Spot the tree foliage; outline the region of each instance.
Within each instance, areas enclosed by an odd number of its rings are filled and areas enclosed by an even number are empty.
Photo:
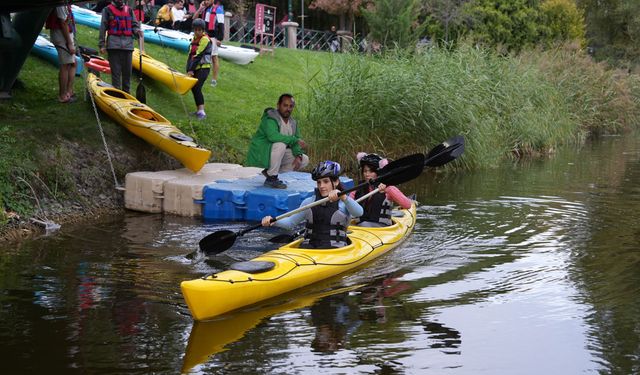
[[[379,42],[387,49],[393,48],[410,49],[414,47],[427,26],[418,22],[419,14],[419,0],[374,0],[371,7],[362,10],[363,15],[368,23],[370,31],[369,38]]]
[[[477,43],[492,46],[502,46],[509,50],[519,50],[524,47],[535,43],[539,36],[537,10],[526,0],[475,0],[464,5],[463,9],[472,40]]]
[[[427,15],[426,21],[428,24],[427,30],[434,39],[442,39],[446,42],[456,38],[463,33],[461,12],[462,6],[470,0],[426,0],[423,5]]]
[[[340,16],[340,25],[342,29],[351,30],[354,22],[354,17],[360,15],[360,9],[363,4],[363,0],[314,0],[309,4],[309,9],[320,9],[330,14]],[[347,23],[344,22],[346,18]]]
[[[572,0],[545,0],[540,5],[541,29],[541,38],[547,42],[571,40],[579,41],[582,46],[585,42],[585,26],[583,13]]]
[[[578,0],[578,5],[584,10],[587,28],[587,37],[590,45],[594,48],[596,57],[624,65],[636,63],[640,57],[640,2],[636,0],[619,0],[613,1],[591,0]]]

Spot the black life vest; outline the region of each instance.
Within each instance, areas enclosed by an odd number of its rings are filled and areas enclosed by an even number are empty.
[[[366,222],[374,222],[383,224],[389,226],[393,224],[391,217],[392,211],[392,202],[388,200],[385,193],[378,192],[360,203],[364,210],[363,215],[356,219],[356,223]],[[366,187],[357,191],[355,196],[356,200],[361,197],[369,193],[368,188]]]
[[[306,220],[306,229],[305,239],[301,245],[304,248],[332,248],[343,247],[350,244],[346,234],[346,229],[349,223],[350,215],[346,214],[339,210],[339,200],[335,202],[329,202],[313,207],[305,212]],[[323,198],[319,193],[318,189],[315,189],[315,193],[316,201]]]
[[[109,35],[124,36],[133,36],[133,29],[132,22],[134,17],[132,15],[129,6],[124,5],[122,9],[119,9],[112,4],[107,7],[111,12],[113,17],[109,21],[109,27],[108,31],[107,31]]]

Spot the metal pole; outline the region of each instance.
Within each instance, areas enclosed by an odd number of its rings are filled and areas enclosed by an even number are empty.
[[[292,4],[292,0],[288,0],[288,21],[290,22],[294,22],[293,17]]]
[[[304,17],[305,19],[304,10],[304,0],[301,0],[301,31],[302,37],[301,35],[302,41],[301,46],[302,44],[302,49],[304,49],[305,34]]]

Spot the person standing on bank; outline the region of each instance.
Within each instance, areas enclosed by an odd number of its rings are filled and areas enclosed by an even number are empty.
[[[50,30],[50,38],[56,49],[58,54],[59,66],[59,88],[58,101],[61,103],[68,103],[76,101],[76,97],[73,91],[73,82],[75,77],[76,65],[76,50],[74,42],[74,37],[75,25],[70,4],[56,7],[50,13],[45,24],[46,28]]]
[[[110,5],[104,8],[102,12],[102,17],[99,34],[99,49],[102,54],[108,53],[108,58],[111,70],[111,77],[112,85],[117,88],[129,93],[130,89],[130,82],[132,67],[132,54],[134,47],[134,35],[138,35],[138,38],[143,39],[144,35],[134,14],[132,9],[121,0],[113,0]]]
[[[206,25],[203,19],[195,19],[192,24],[194,35],[190,47],[187,65],[187,75],[199,79],[192,89],[192,91],[197,109],[195,115],[198,119],[202,120],[206,118],[204,99],[202,92],[202,88],[207,79],[211,65],[211,55],[212,42],[206,34],[205,29]]]
[[[252,138],[245,165],[264,168],[262,173],[266,178],[264,185],[271,188],[286,189],[287,185],[277,178],[279,173],[303,169],[309,162],[309,158],[303,151],[307,144],[301,139],[299,128],[295,120],[290,116],[295,106],[295,101],[293,95],[285,93],[278,98],[277,109],[269,108],[265,109],[258,129]]]
[[[261,225],[265,227],[274,226],[291,230],[299,223],[306,219],[306,226],[305,238],[299,247],[311,249],[323,249],[344,247],[350,243],[346,233],[352,217],[357,217],[363,214],[363,208],[355,201],[346,195],[339,195],[343,188],[340,182],[341,167],[339,163],[328,160],[318,163],[310,175],[317,185],[314,196],[309,197],[302,201],[300,208],[327,197],[330,201],[315,206],[274,222],[271,216],[264,217],[261,221]]]
[[[214,30],[214,38],[213,40],[215,45],[214,49],[216,49],[212,55],[212,77],[211,84],[213,87],[217,86],[218,77],[219,73],[219,47],[221,46],[221,42],[224,38],[224,8],[220,0],[215,0],[212,8],[213,8],[211,16],[215,17]]]

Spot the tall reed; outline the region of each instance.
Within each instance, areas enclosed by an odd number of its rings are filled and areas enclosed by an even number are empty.
[[[613,132],[619,129],[609,119],[615,115],[599,106],[591,107],[586,99],[580,103],[603,116],[585,127],[584,115],[577,113],[576,101],[568,97],[568,90],[576,90],[575,97],[585,96],[580,90],[596,91],[601,80],[585,79],[587,87],[563,86],[558,83],[570,67],[562,61],[556,61],[559,70],[551,74],[532,58],[506,57],[468,46],[461,46],[454,50],[432,48],[425,53],[412,55],[400,52],[374,58],[358,55],[339,55],[312,83],[309,102],[304,114],[311,128],[314,145],[312,156],[318,159],[329,158],[353,165],[354,154],[359,151],[377,152],[396,157],[424,150],[458,133],[466,137],[468,153],[457,162],[458,166],[471,168],[491,166],[501,158],[551,152],[560,144],[582,141],[597,126],[609,127]],[[622,106],[635,104],[629,103],[622,104],[624,96],[618,91],[610,101],[620,101]],[[615,91],[615,80],[606,82],[608,90]],[[580,74],[591,75],[591,70],[587,69]]]

